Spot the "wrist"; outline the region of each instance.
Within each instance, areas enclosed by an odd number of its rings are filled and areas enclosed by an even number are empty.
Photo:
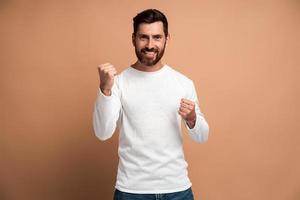
[[[196,123],[196,117],[195,119],[187,121],[186,122],[188,126],[190,129],[194,128],[194,127]]]
[[[112,92],[111,89],[103,89],[100,87],[101,92],[106,96],[111,96]]]

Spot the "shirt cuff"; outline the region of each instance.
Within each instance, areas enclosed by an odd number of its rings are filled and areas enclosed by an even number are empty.
[[[199,120],[200,120],[196,114],[196,119],[195,124],[193,128],[189,128],[188,124],[187,123],[186,121],[185,123],[188,130],[191,134],[196,134],[197,132],[197,128],[199,125]]]
[[[109,100],[112,98],[113,98],[113,91],[111,91],[111,95],[109,96],[105,95],[101,90],[102,89],[98,88],[99,92],[99,96],[104,99]]]

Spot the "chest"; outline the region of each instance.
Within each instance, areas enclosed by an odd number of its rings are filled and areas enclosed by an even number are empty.
[[[182,88],[178,82],[166,78],[162,81],[148,80],[132,80],[127,82],[123,85],[122,90],[122,96],[121,100],[123,111],[129,115],[134,118],[155,117],[167,117],[174,116],[178,111],[180,104],[181,98],[186,98],[186,91]]]

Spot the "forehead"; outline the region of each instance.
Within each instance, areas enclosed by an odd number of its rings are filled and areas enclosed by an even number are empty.
[[[141,23],[138,27],[137,33],[140,34],[154,35],[159,34],[163,35],[164,34],[163,23],[160,21],[156,22],[150,23]]]

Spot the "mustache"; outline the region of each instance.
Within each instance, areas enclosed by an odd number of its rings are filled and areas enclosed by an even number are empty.
[[[146,47],[146,48],[141,49],[141,51],[145,53],[146,52],[153,52],[157,53],[158,51],[158,49],[152,48],[150,49]]]

